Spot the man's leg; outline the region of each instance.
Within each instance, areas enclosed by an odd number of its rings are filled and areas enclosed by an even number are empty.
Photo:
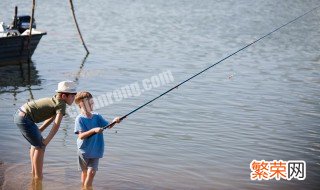
[[[35,177],[34,167],[33,166],[33,158],[35,149],[32,145],[30,149],[30,154],[31,168],[31,172],[33,177]]]
[[[35,172],[34,178],[37,179],[42,180],[43,176],[43,171],[42,173],[43,167],[44,153],[44,149],[40,148],[33,148],[35,149],[34,152],[33,158],[32,162],[33,160],[33,164],[34,174]]]

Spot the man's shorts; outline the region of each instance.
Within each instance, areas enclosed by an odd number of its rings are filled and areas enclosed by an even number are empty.
[[[40,131],[38,127],[27,115],[23,116],[20,116],[19,113],[19,109],[14,116],[14,121],[16,125],[17,125],[25,139],[33,146],[36,148],[40,148],[45,149],[45,145],[43,142],[43,138]]]
[[[98,171],[99,158],[85,158],[81,153],[78,157],[79,165],[79,169],[81,169],[83,171],[90,169],[88,168],[95,170],[93,171]]]

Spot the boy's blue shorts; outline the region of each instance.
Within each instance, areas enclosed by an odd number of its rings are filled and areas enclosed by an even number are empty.
[[[43,138],[40,131],[38,127],[27,115],[23,116],[20,116],[19,113],[20,111],[18,110],[15,114],[14,119],[14,123],[17,125],[25,139],[28,140],[29,143],[36,148],[38,148],[45,149],[45,145],[43,142]]]
[[[79,162],[79,166],[82,171],[85,171],[89,169],[87,168],[90,168],[94,170],[94,171],[98,171],[99,158],[87,158],[85,157],[81,154],[79,154],[78,158]]]

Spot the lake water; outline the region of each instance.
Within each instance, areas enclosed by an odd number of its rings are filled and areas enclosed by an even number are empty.
[[[95,189],[285,189],[319,189],[320,182],[320,8],[216,66],[130,116],[121,123],[104,134],[106,146],[105,155],[101,160],[94,184]],[[86,58],[73,21],[68,1],[37,1],[35,16],[38,29],[46,30],[48,34],[42,38],[33,56],[31,65],[0,67],[0,165],[4,173],[0,179],[3,189],[26,189],[30,184],[30,167],[28,153],[29,146],[14,124],[12,117],[17,108],[29,100],[53,96],[58,82],[65,80],[75,80],[78,84],[78,89],[90,91],[96,98],[115,92],[125,86],[142,82],[169,70],[175,80],[144,91],[139,95],[123,98],[102,106],[97,111],[111,121],[116,116],[122,116],[194,74],[271,31],[320,4],[318,0],[248,1],[192,0],[143,0],[103,1],[74,1],[77,18],[90,55]],[[65,117],[57,134],[47,148],[45,157],[43,189],[80,189],[80,173],[77,166],[76,147],[77,136],[73,133],[74,117],[70,114]],[[250,180],[250,163],[254,160],[284,160],[304,160],[306,164],[306,179],[302,181],[296,180]],[[0,20],[9,23],[14,13],[14,6],[18,5],[20,14],[31,14],[31,1],[15,0],[0,0]]]

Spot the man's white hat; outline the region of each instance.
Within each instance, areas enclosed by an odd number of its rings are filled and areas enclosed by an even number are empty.
[[[58,86],[58,90],[57,88],[56,92],[63,93],[77,93],[76,90],[76,86],[75,82],[71,81],[61,81],[63,82],[59,82]]]

